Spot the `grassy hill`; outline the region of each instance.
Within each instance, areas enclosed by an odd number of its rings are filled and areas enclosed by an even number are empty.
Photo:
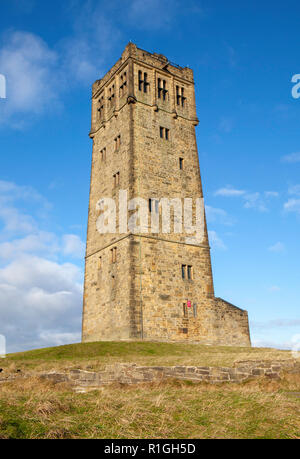
[[[0,383],[0,438],[300,438],[300,400],[297,395],[300,391],[300,375],[285,375],[281,382],[261,379],[241,384],[210,385],[203,383],[194,384],[187,381],[170,381],[129,387],[116,385],[104,387],[99,390],[86,393],[76,393],[63,384],[54,386],[51,382],[39,380],[34,374],[44,369],[79,368],[99,368],[115,362],[133,362],[145,365],[164,365],[185,364],[219,366],[232,366],[237,360],[260,359],[269,360],[291,358],[290,352],[270,349],[221,347],[179,344],[134,342],[103,342],[62,346],[8,355],[0,362],[4,372],[14,372],[18,369],[31,373],[33,377]]]
[[[291,358],[291,352],[267,348],[258,348],[218,346],[213,346],[193,344],[163,343],[136,341],[138,342],[107,342],[81,343],[41,349],[13,354],[9,354],[5,360],[6,365],[13,364],[22,368],[58,368],[74,366],[80,368],[101,368],[108,364],[119,362],[131,362],[143,365],[180,365],[219,366],[233,366],[235,361],[244,360],[263,360],[286,359]]]

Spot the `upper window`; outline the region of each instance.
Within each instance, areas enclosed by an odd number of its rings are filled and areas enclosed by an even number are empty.
[[[184,94],[184,88],[182,87],[176,86],[176,101],[177,105],[184,107],[185,107],[186,102],[186,98]]]
[[[138,74],[138,86],[139,90],[145,92],[143,93],[147,93],[148,91],[149,82],[147,80],[148,77],[146,72],[139,71]]]
[[[158,98],[161,99],[166,100],[168,91],[166,88],[166,80],[162,80],[161,78],[158,78]]]
[[[163,139],[169,140],[170,136],[170,130],[167,128],[163,128],[165,127],[160,126],[160,138],[165,138]]]
[[[119,94],[121,98],[126,92],[127,88],[127,74],[128,73],[124,72],[123,73],[120,77],[120,81]]]
[[[109,93],[108,98],[109,106],[110,108],[114,106],[115,98],[115,87],[113,84],[109,89]]]
[[[98,107],[99,117],[100,121],[103,117],[104,113],[104,96],[101,96],[98,100],[98,105],[99,103]]]
[[[193,267],[190,265],[182,265],[181,268],[182,279],[194,280],[193,279]]]

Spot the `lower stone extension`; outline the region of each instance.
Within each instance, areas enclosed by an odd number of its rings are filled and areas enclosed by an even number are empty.
[[[280,379],[281,372],[300,374],[300,361],[292,360],[279,361],[244,361],[236,362],[235,367],[198,367],[194,366],[152,367],[137,366],[136,364],[117,364],[105,367],[105,370],[95,372],[78,369],[68,371],[60,373],[54,372],[41,375],[41,377],[52,381],[58,383],[64,382],[69,384],[77,390],[90,390],[114,383],[125,384],[134,384],[151,382],[155,382],[168,379],[187,380],[195,382],[205,382],[213,384],[227,382],[236,383],[240,383],[253,378],[264,377],[274,379]]]

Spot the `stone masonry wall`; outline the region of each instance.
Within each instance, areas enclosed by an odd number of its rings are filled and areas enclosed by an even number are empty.
[[[227,382],[240,383],[253,378],[264,377],[274,379],[280,379],[282,372],[300,374],[300,362],[292,359],[283,361],[278,360],[272,361],[241,361],[236,363],[234,367],[199,367],[195,366],[151,367],[138,366],[134,364],[118,364],[110,366],[101,371],[95,372],[76,369],[60,373],[54,372],[41,375],[42,377],[50,380],[56,383],[67,382],[77,389],[82,388],[95,388],[114,383],[127,384],[133,384],[155,382],[170,379],[175,379],[192,381],[197,382],[205,382],[213,384]]]
[[[126,190],[128,199],[142,197],[148,202],[149,198],[193,198],[195,215],[195,199],[203,197],[195,131],[197,123],[193,71],[170,63],[164,56],[142,50],[129,43],[118,61],[101,80],[97,80],[93,86],[91,135],[93,146],[86,256],[82,335],[82,341],[142,339],[146,340],[196,342],[210,344],[249,346],[250,342],[247,312],[233,306],[223,300],[215,298],[206,220],[204,226],[204,239],[200,242],[183,228],[181,232],[173,231],[174,215],[171,210],[171,232],[164,233],[160,224],[159,232],[143,231],[143,225],[137,232],[129,229],[121,231],[117,224],[116,232],[100,233],[97,229],[97,222],[100,216],[98,201],[103,198],[115,199],[117,223],[119,214],[118,198],[120,190]],[[192,266],[192,279],[182,278],[181,265]],[[158,85],[164,79],[167,89],[166,98],[158,97]],[[177,87],[184,91],[185,101],[183,105],[177,101]],[[140,72],[147,85],[146,91],[139,84]],[[160,127],[168,130],[168,138],[160,135]],[[112,263],[112,249],[116,249],[117,259]],[[184,306],[189,300],[193,306],[187,310]],[[159,206],[158,213],[161,225],[162,210]],[[183,159],[183,168],[179,167],[179,158]],[[118,184],[113,178],[119,173]],[[115,138],[121,139],[116,146]]]

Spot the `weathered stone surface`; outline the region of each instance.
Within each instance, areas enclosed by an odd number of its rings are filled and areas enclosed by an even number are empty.
[[[174,216],[171,212],[171,233],[164,233],[160,225],[159,231],[135,232],[117,227],[116,233],[99,234],[96,227],[100,212],[95,205],[102,198],[113,198],[116,202],[116,216],[120,215],[119,190],[127,190],[128,200],[139,197],[146,199],[177,198],[193,198],[195,208],[195,199],[203,197],[195,132],[197,122],[193,70],[170,64],[165,57],[149,53],[130,43],[125,49],[120,59],[104,77],[94,83],[92,95],[92,123],[90,135],[93,140],[93,148],[87,240],[82,337],[83,341],[144,339],[144,340],[195,342],[211,344],[250,346],[248,313],[219,298],[215,298],[209,245],[206,224],[204,230],[204,240],[200,243],[184,229],[177,233],[173,231]],[[181,279],[181,264],[193,266],[193,279]],[[158,78],[166,82],[166,97],[158,97]],[[139,71],[147,75],[147,90],[139,86]],[[184,104],[178,102],[176,87],[184,90]],[[192,306],[184,316],[183,305],[187,300],[196,305],[196,310]],[[160,127],[170,130],[168,139],[160,137]],[[116,247],[116,262],[112,262],[112,251]],[[119,182],[115,183],[114,176],[119,173]],[[183,168],[179,167],[179,158],[183,159]],[[161,208],[157,211],[161,219]]]
[[[300,374],[300,367],[299,362],[282,361],[280,362],[257,362],[253,361],[243,365],[243,372],[238,371],[241,367],[234,368],[226,367],[191,367],[187,366],[159,367],[145,367],[134,364],[116,364],[110,367],[109,371],[106,369],[96,372],[92,372],[81,370],[73,370],[62,373],[50,373],[42,375],[43,378],[49,379],[56,383],[64,382],[68,382],[77,389],[83,387],[95,388],[114,383],[127,384],[135,384],[159,381],[166,379],[170,379],[189,380],[195,382],[205,382],[213,384],[218,384],[226,382],[240,383],[254,378],[265,377],[272,379],[279,379],[281,371]],[[276,371],[272,370],[276,367]]]

